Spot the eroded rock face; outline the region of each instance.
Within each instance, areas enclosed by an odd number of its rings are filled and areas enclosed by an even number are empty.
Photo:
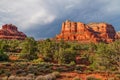
[[[17,27],[11,24],[6,24],[2,26],[2,29],[0,29],[0,39],[13,39],[24,40],[27,36],[22,32],[18,31]]]
[[[64,22],[63,21],[61,33],[58,35],[56,37],[57,40],[61,40],[62,39],[66,41],[73,41],[88,42],[102,42],[109,43],[114,41],[115,39],[116,32],[115,31],[114,27],[112,25],[105,23],[93,23],[85,24],[81,22],[73,22],[68,20]]]
[[[120,39],[120,31],[116,33],[116,39]]]

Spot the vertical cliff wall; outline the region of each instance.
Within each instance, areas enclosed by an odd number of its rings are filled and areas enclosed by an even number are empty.
[[[116,33],[114,28],[111,24],[105,23],[93,23],[85,24],[81,22],[73,22],[69,20],[68,20],[64,22],[63,21],[62,26],[61,33],[58,35],[56,37],[57,40],[61,40],[62,39],[66,41],[74,41],[89,42],[105,42],[107,43],[112,42],[116,39],[115,38]]]

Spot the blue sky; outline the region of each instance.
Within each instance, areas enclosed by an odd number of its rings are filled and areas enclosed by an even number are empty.
[[[116,31],[119,31],[120,29],[120,0],[0,0],[0,26],[7,23],[11,23],[15,25],[20,29],[18,30],[25,32],[28,36],[32,36],[36,38],[36,39],[53,37],[60,32],[62,22],[68,19],[74,21],[78,21],[86,23],[93,22],[106,22],[111,24],[115,27]]]

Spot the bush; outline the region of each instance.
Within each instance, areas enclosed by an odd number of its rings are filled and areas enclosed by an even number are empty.
[[[11,72],[9,71],[5,71],[5,74],[8,78],[11,74]]]
[[[20,74],[24,73],[24,70],[20,69],[19,68],[16,72],[16,75],[20,75]]]
[[[36,59],[31,62],[38,64],[42,62],[43,62],[45,61],[41,58],[37,59]]]
[[[18,76],[14,79],[17,80],[33,80],[27,77],[18,77]]]
[[[108,78],[108,80],[120,80],[118,79],[112,78]]]
[[[32,38],[26,38],[23,43],[22,46],[22,52],[21,50],[20,58],[24,59],[33,60],[38,58],[37,54],[37,50],[36,46],[37,48],[37,44],[35,40],[33,39],[35,38],[30,37]]]
[[[36,77],[36,79],[34,80],[56,80],[56,77],[57,79],[60,75],[60,73],[58,72],[53,72],[53,73],[43,76],[39,75],[41,76]]]
[[[33,60],[38,58],[37,54],[35,53],[20,53],[19,57],[22,59]]]
[[[55,78],[55,76],[51,74],[47,74],[49,75],[44,76],[45,80],[54,80]]]
[[[27,78],[31,78],[30,79],[34,80],[35,76],[34,74],[29,74],[25,77]]]
[[[77,53],[76,55],[76,51],[68,49],[63,50],[65,49],[60,49],[57,56],[58,56],[58,63],[63,64],[69,64],[71,61],[75,61],[76,57]]]
[[[51,73],[57,77],[55,78],[60,77],[60,73],[58,72],[53,72],[54,73]]]
[[[81,78],[77,77],[76,77],[71,80],[83,80]]]
[[[70,66],[74,66],[76,64],[75,61],[71,61],[69,64]]]
[[[7,79],[10,80],[15,80],[15,76],[11,76]]]
[[[0,52],[0,61],[8,61],[9,58],[7,54],[5,54],[1,49]]]
[[[9,78],[6,76],[1,78],[3,79],[1,80],[7,80]]]
[[[4,73],[4,70],[2,68],[0,71],[0,75]]]
[[[96,78],[92,76],[89,76],[89,78],[88,76],[86,80],[102,80],[97,78]]]
[[[78,64],[75,68],[76,71],[82,72],[83,71],[83,67],[79,65]]]
[[[35,80],[45,80],[45,77],[43,76],[38,76],[38,78],[37,76]]]
[[[116,78],[119,79],[120,79],[120,74],[116,74]]]

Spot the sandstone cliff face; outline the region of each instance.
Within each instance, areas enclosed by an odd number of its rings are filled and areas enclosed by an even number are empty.
[[[68,41],[73,41],[88,42],[102,42],[109,43],[114,41],[115,39],[116,32],[115,31],[113,26],[109,24],[105,23],[93,23],[85,24],[81,22],[72,22],[68,20],[65,22],[63,22],[62,27],[61,33],[58,35],[56,37],[57,40],[61,40],[62,39]]]
[[[1,30],[0,28],[0,39],[13,39],[24,40],[27,36],[22,32],[18,31],[17,27],[11,24],[7,24],[5,25],[3,25]]]
[[[116,33],[116,39],[120,39],[120,31]]]

